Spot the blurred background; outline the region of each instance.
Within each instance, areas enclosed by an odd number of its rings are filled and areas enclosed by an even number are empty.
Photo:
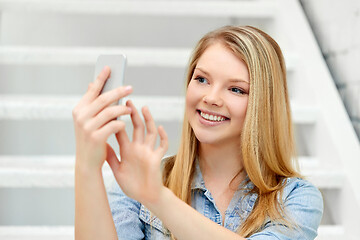
[[[208,0],[185,1],[165,0],[159,1],[99,0],[0,0],[0,239],[73,239],[74,208],[73,177],[75,146],[71,110],[85,92],[89,83],[94,80],[94,67],[98,55],[124,53],[129,58],[125,76],[125,84],[134,86],[133,100],[137,107],[148,105],[157,123],[164,126],[169,136],[170,146],[167,155],[175,154],[179,143],[184,102],[184,82],[189,55],[197,41],[207,32],[225,25],[252,25],[266,31],[278,42],[284,53],[287,66],[288,80],[299,160],[302,173],[322,191],[324,197],[325,211],[317,239],[357,239],[360,234],[356,217],[360,215],[360,143],[360,0],[241,0],[224,1]],[[107,187],[113,179],[106,164],[103,169]],[[116,143],[113,137],[108,140],[117,151]]]

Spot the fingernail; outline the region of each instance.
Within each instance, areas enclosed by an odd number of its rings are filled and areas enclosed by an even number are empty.
[[[130,91],[131,89],[132,91],[132,86],[126,86],[125,89],[126,92]]]

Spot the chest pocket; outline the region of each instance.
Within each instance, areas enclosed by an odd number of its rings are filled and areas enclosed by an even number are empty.
[[[162,221],[149,211],[145,206],[141,205],[139,216],[140,220],[144,222],[145,224],[145,235],[149,236],[152,235],[151,239],[170,239],[171,234],[170,234],[169,230],[166,229],[163,224]]]

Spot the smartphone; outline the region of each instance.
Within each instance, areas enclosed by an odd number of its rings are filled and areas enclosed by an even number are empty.
[[[121,86],[123,85],[125,69],[127,60],[125,55],[124,54],[120,54],[118,55],[100,55],[97,60],[95,68],[95,75],[94,79],[98,78],[97,77],[101,72],[105,66],[109,66],[111,70],[110,76],[109,77],[105,83],[105,84],[101,92],[102,93],[106,92]],[[121,104],[121,99],[116,103],[115,103],[111,105]]]

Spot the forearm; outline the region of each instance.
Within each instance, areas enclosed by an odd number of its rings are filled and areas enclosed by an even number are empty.
[[[204,216],[174,195],[170,189],[165,188],[160,197],[158,202],[145,205],[150,211],[154,213],[175,236],[178,240],[201,239],[232,239],[241,240],[245,239],[239,235],[217,224]]]
[[[91,170],[77,166],[75,168],[75,237],[77,240],[86,239],[117,239],[117,236],[111,213],[102,176],[101,169],[96,170]]]

